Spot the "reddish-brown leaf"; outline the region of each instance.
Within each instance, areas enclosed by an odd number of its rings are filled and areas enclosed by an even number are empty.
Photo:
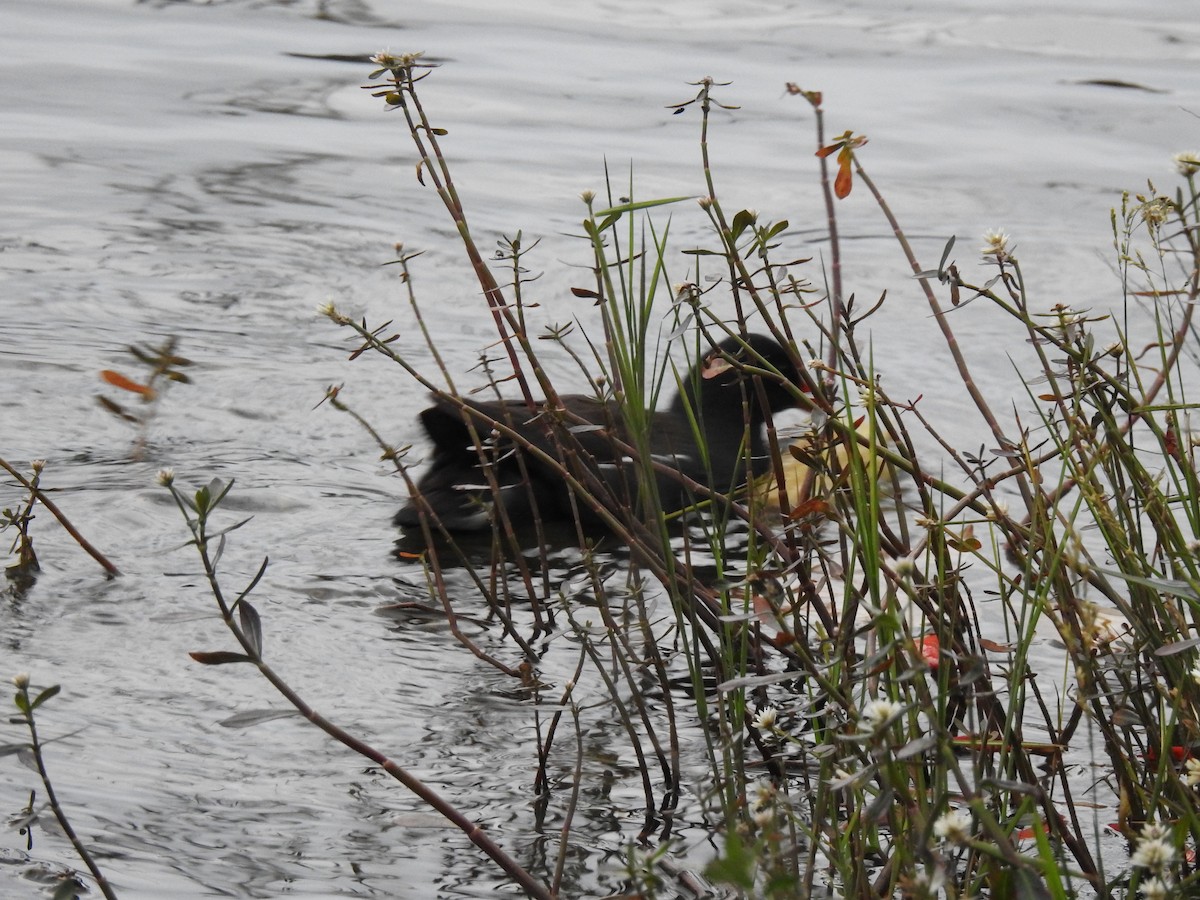
[[[844,199],[851,193],[852,187],[852,177],[850,164],[848,158],[845,161],[840,163],[838,173],[834,185],[835,195],[840,199]]]
[[[1014,645],[999,643],[982,637],[979,641],[981,648],[993,652],[1007,653],[1012,651]]]
[[[115,371],[111,370],[102,370],[100,373],[101,378],[108,383],[121,389],[147,396],[152,396],[154,392],[149,386],[138,383]]]

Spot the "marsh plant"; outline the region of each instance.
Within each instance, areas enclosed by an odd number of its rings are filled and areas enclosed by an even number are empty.
[[[27,848],[33,847],[33,832],[44,810],[48,807],[58,826],[90,873],[100,893],[108,900],[114,900],[116,896],[88,848],[74,830],[54,788],[43,751],[47,741],[39,733],[35,712],[61,691],[57,684],[31,694],[31,677],[25,672],[11,678],[16,691],[13,699],[19,715],[10,719],[10,723],[24,726],[28,734],[28,741],[0,745],[0,756],[15,755],[24,764],[38,774],[46,800],[39,803],[36,790],[31,791],[28,807],[10,820],[10,824],[27,837]],[[51,900],[72,900],[86,889],[72,872],[48,879],[54,884]]]
[[[596,306],[598,325],[584,335],[573,321],[532,333],[531,246],[519,236],[502,242],[496,274],[472,236],[437,127],[420,101],[420,83],[433,69],[417,55],[378,54],[370,88],[402,120],[416,147],[418,181],[443,199],[496,330],[496,352],[485,359],[489,390],[553,411],[560,393],[538,360],[543,352],[572,354],[599,399],[616,402],[635,439],[664,388],[678,388],[689,361],[728,337],[767,332],[787,348],[787,366],[739,353],[747,404],[767,386],[789,391],[808,416],[804,434],[784,441],[768,417],[771,470],[761,482],[729,495],[693,484],[694,508],[675,516],[656,493],[662,466],[636,439],[617,448],[637,473],[636,503],[614,503],[594,478],[580,424],[561,414],[548,442],[529,442],[516,416],[482,422],[440,359],[418,297],[415,253],[397,248],[407,310],[440,370],[421,371],[408,327],[370,323],[329,305],[323,313],[356,336],[353,354],[380,353],[439,398],[463,411],[485,476],[498,438],[561,474],[581,512],[563,529],[535,519],[531,535],[496,502],[489,533],[470,544],[425,508],[401,558],[420,573],[462,650],[494,666],[528,702],[536,824],[558,848],[522,865],[482,836],[468,811],[454,810],[392,762],[394,776],[459,826],[531,896],[579,896],[566,864],[571,846],[619,840],[628,846],[624,893],[663,897],[706,888],[749,897],[1163,896],[1196,891],[1193,850],[1200,835],[1200,505],[1189,399],[1198,352],[1191,321],[1200,286],[1196,156],[1178,156],[1179,185],[1124,198],[1111,220],[1122,294],[1115,310],[1031,306],[1014,238],[996,230],[962,260],[949,239],[936,267],[922,264],[863,163],[867,139],[851,132],[826,140],[821,94],[788,86],[813,115],[828,219],[828,279],[792,248],[787,221],[725,204],[708,161],[709,131],[720,85],[706,78],[679,108],[699,112],[703,196],[636,200],[632,185],[581,198],[588,276],[573,293]],[[885,301],[865,305],[844,292],[836,205],[852,191],[869,192],[905,254],[954,366],[929,389],[961,392],[990,434],[990,447],[964,450],[912,401],[890,395],[870,355],[870,329]],[[262,623],[248,598],[258,579],[229,601],[216,573],[221,544],[233,526],[212,521],[228,485],[184,493],[168,478],[237,649],[197,654],[200,662],[254,664],[311,720],[377,762],[388,759],[325,721],[285,687],[262,657]],[[981,394],[954,324],[956,310],[985,303],[1006,315],[1012,343],[1031,346],[1040,367],[1017,376],[1018,399],[1004,415]],[[593,727],[621,737],[613,752],[641,796],[633,826],[613,836],[580,824],[581,799],[608,795],[583,738]],[[707,223],[707,241],[674,249],[664,207]],[[409,490],[416,491],[418,454],[371,431]],[[501,639],[481,642],[456,626],[484,606]],[[1056,634],[1057,664],[1033,650],[1048,627]],[[573,661],[553,672],[545,668],[553,646]],[[355,416],[345,391],[330,390],[331,405]],[[1154,338],[1134,346],[1129,332],[1148,323]],[[1099,853],[1103,841],[1124,841],[1126,854]]]

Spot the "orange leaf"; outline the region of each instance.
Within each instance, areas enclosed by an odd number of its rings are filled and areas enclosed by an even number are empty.
[[[834,187],[835,195],[840,199],[844,199],[851,193],[852,187],[852,174],[849,159],[840,161],[839,170],[835,180]]]
[[[982,637],[979,641],[981,648],[993,652],[1007,653],[1013,651],[1013,645],[999,643]]]
[[[938,636],[931,634],[922,638],[919,645],[921,656],[931,670],[937,670],[940,659],[940,642]]]
[[[801,503],[786,514],[791,521],[807,518],[811,516],[829,516],[831,507],[828,502],[819,498],[814,498]]]
[[[147,396],[152,396],[154,392],[149,386],[138,383],[117,372],[110,370],[102,370],[100,373],[101,378],[108,383],[122,389]]]

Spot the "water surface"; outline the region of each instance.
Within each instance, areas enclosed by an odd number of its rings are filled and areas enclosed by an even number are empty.
[[[986,228],[1010,231],[1037,303],[1106,306],[1119,300],[1107,216],[1122,190],[1171,181],[1170,154],[1200,146],[1200,27],[1187,0],[1166,0],[1141,14],[1118,2],[1009,3],[1002,11],[954,0],[901,9],[884,2],[607,2],[585,8],[542,2],[131,3],[126,0],[43,0],[0,11],[0,191],[7,212],[0,224],[0,454],[18,466],[40,457],[61,507],[125,573],[109,583],[43,511],[34,529],[45,572],[31,591],[0,606],[0,675],[29,671],[35,683],[64,685],[42,717],[48,735],[85,728],[48,752],[60,793],[122,897],[492,897],[500,880],[460,835],[377,772],[293,718],[238,729],[220,724],[236,712],[281,705],[252,672],[193,664],[188,650],[228,648],[179,518],[153,474],[170,465],[185,482],[235,478],[234,513],[254,519],[231,537],[222,567],[233,588],[271,556],[258,596],[270,655],[312,704],[364,734],[454,800],[531,865],[556,846],[538,838],[529,803],[533,732],[528,708],[503,679],[456,644],[435,617],[373,615],[379,605],[420,595],[420,575],[393,558],[390,516],[406,492],[353,423],[319,403],[327,385],[346,382],[348,399],[398,443],[411,439],[424,393],[402,373],[375,361],[345,362],[350,345],[315,309],[326,301],[376,322],[407,315],[390,259],[395,241],[426,253],[414,263],[416,289],[452,371],[465,380],[492,328],[435,193],[415,183],[415,157],[399,118],[360,89],[370,67],[344,58],[421,49],[442,63],[424,92],[482,247],[517,232],[544,242],[528,263],[546,274],[536,285],[544,323],[595,316],[567,288],[587,280],[578,232],[582,189],[602,189],[605,160],[623,189],[632,170],[638,197],[701,195],[697,113],[666,108],[693,96],[700,76],[726,81],[710,142],[724,203],[792,222],[789,245],[802,255],[826,255],[810,111],[784,84],[824,91],[829,135],[852,129],[871,137],[863,157],[930,267],[952,234],[968,264]],[[867,299],[889,291],[876,342],[877,364],[894,396],[926,395],[928,414],[966,447],[985,432],[938,383],[949,377],[932,322],[879,213],[861,189],[841,205],[848,289]],[[612,727],[596,720],[587,731],[588,765],[613,776],[578,827],[595,845],[572,851],[570,881],[577,896],[618,889],[621,847],[638,829],[639,791]],[[131,368],[125,346],[157,343],[176,334],[194,384],[172,388],[154,422],[144,459],[130,459],[134,433],[95,404],[99,370]],[[976,303],[954,320],[979,360],[978,377],[990,398],[1011,398],[1021,343],[995,340],[1001,319]],[[31,852],[13,831],[5,835],[0,894],[38,897],[30,870],[75,862],[63,840],[38,831]],[[34,777],[8,757],[0,768],[0,796],[8,813],[23,805]],[[702,239],[701,217],[688,203],[675,212],[679,241]],[[573,655],[550,652],[546,677],[565,681]],[[476,639],[511,656],[497,629],[477,625]],[[576,379],[567,360],[548,360],[553,372]]]

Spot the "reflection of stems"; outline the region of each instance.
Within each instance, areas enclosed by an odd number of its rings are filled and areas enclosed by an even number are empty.
[[[58,801],[44,762],[41,743],[37,731],[33,712],[38,702],[51,696],[50,690],[57,693],[56,689],[50,689],[39,697],[37,701],[31,701],[28,692],[28,684],[23,675],[14,680],[18,688],[17,703],[29,730],[31,739],[30,748],[50,806],[62,830],[69,840],[77,854],[91,873],[106,900],[116,900],[116,896],[97,865],[74,831]]]
[[[15,478],[27,489],[36,495],[38,499],[55,517],[76,542],[104,568],[111,578],[121,574],[117,568],[102,554],[85,539],[51,500],[40,489],[36,487],[4,460],[0,457],[0,468],[2,468]]]

